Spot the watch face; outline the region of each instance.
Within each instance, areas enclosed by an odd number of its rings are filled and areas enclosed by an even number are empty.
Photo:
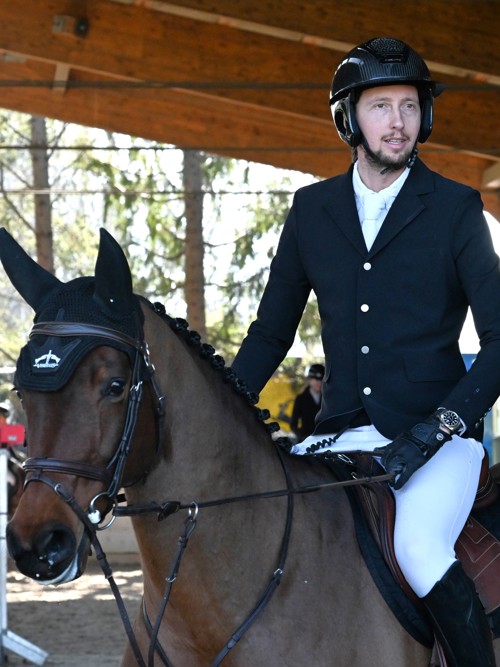
[[[456,413],[450,410],[447,410],[440,414],[440,419],[444,425],[448,427],[451,431],[455,431],[459,429],[461,425],[460,419]]]

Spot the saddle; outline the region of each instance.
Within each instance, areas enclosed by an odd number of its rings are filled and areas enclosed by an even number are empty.
[[[468,576],[473,580],[480,599],[488,616],[496,636],[500,636],[500,627],[494,627],[499,620],[491,620],[493,616],[500,617],[500,543],[496,536],[476,518],[475,513],[486,516],[489,508],[494,508],[500,501],[500,463],[490,468],[486,450],[477,494],[473,509],[455,545],[455,552]],[[415,594],[406,581],[395,558],[394,546],[395,500],[387,482],[371,482],[351,487],[350,491],[356,498],[357,504],[374,540],[378,547],[385,563],[395,581],[416,609],[425,616],[425,608],[422,602]],[[356,454],[356,476],[366,476],[383,474],[384,470],[372,456],[361,452]],[[435,645],[432,664],[446,666],[445,658],[439,645]]]

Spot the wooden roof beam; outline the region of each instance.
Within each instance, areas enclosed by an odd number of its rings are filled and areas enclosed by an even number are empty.
[[[0,41],[0,48],[16,50],[30,58],[52,63],[65,62],[75,71],[89,72],[115,78],[104,86],[129,82],[167,88],[182,87],[208,93],[207,103],[215,96],[328,121],[330,117],[327,101],[330,74],[337,60],[329,50],[255,34],[250,38],[241,31],[161,14],[134,7],[122,6],[119,22],[116,15],[120,8],[117,2],[88,0],[89,30],[85,39],[58,38],[51,30],[54,7],[64,8],[68,2],[55,0],[34,14],[28,11],[31,0],[19,0],[7,10],[0,5],[0,21],[3,25]],[[433,139],[440,144],[494,157],[498,157],[498,148],[493,142],[499,131],[496,119],[500,89],[492,88],[486,90],[475,90],[473,98],[469,91],[452,90],[437,101],[437,117]],[[481,123],[473,125],[469,119],[475,116],[478,105],[481,109]]]
[[[344,54],[363,40],[349,41],[333,38],[314,33],[283,27],[283,16],[274,15],[274,23],[264,22],[264,16],[269,21],[273,20],[261,5],[262,12],[260,22],[239,17],[245,12],[239,3],[185,2],[181,0],[170,2],[163,0],[109,0],[118,4],[135,5],[154,11],[202,22],[224,26],[243,31],[303,44],[308,44]],[[444,61],[425,58],[430,70],[436,73],[461,78],[469,79],[500,86],[500,74],[491,73],[490,66],[496,67],[495,59],[487,62],[488,67],[481,71]],[[362,5],[367,6],[366,0],[354,7],[350,1],[347,7],[344,2],[332,3],[331,9],[332,19],[331,28],[326,20],[317,28],[328,26],[329,34],[335,31],[335,26],[343,23],[339,13],[339,8],[352,14],[358,11]],[[286,14],[289,16],[294,14],[293,3],[287,3]],[[229,13],[218,13],[213,9],[214,4],[222,7]],[[487,10],[475,4],[474,14]],[[461,4],[461,8],[471,12],[472,8],[460,3],[455,4]],[[392,34],[398,37],[401,33],[401,25],[398,25],[398,31]],[[457,16],[461,23],[464,17],[462,13]],[[314,3],[309,3],[308,10],[312,11]],[[387,34],[387,27],[385,26],[381,36]],[[200,9],[199,6],[207,6],[211,9]],[[368,9],[374,10],[373,1]],[[390,13],[390,9],[386,7],[386,15]],[[432,14],[431,8],[427,8],[428,13]],[[439,2],[435,0],[434,5],[439,6]],[[409,42],[413,46],[414,42],[410,38]],[[407,1],[407,5],[416,4]],[[414,11],[407,9],[414,15]],[[397,21],[401,23],[399,16]]]
[[[339,139],[330,120],[322,121],[215,97],[211,99],[195,91],[139,89],[132,92],[118,88],[69,88],[63,96],[57,95],[49,88],[6,87],[2,89],[2,105],[14,109],[147,138],[187,148],[194,148],[233,157],[256,161],[324,176],[329,176],[344,170],[350,163],[350,151]],[[483,158],[463,155],[457,160],[457,153],[426,143],[421,148],[421,154],[428,164],[444,174],[480,189],[484,170],[493,163]],[[49,78],[54,68],[48,64],[31,62],[27,65],[17,64],[16,75],[20,81],[27,77]],[[0,88],[5,74],[0,67]],[[12,67],[8,79],[15,73]]]

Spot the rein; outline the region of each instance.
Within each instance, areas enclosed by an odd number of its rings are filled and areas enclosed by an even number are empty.
[[[256,604],[210,664],[210,667],[218,667],[258,617],[269,601],[280,583],[284,570],[290,538],[293,520],[294,497],[292,491],[291,482],[282,451],[276,449],[288,487],[288,499],[286,520],[276,567],[264,592]],[[235,498],[205,503],[192,502],[188,507],[175,502],[175,511],[185,508],[189,512],[184,525],[184,533],[179,537],[178,548],[173,563],[170,574],[166,579],[167,584],[160,608],[157,614],[154,626],[150,622],[145,605],[143,600],[143,613],[145,624],[150,636],[150,642],[148,658],[148,667],[153,667],[155,651],[157,652],[166,667],[172,667],[166,654],[157,637],[167,606],[172,588],[178,574],[183,554],[184,555],[188,540],[194,530],[200,508],[223,504],[227,502],[238,502],[244,498]],[[170,511],[163,518],[174,512]]]
[[[112,568],[110,566],[105,553],[97,537],[97,528],[90,515],[81,508],[73,495],[60,483],[55,482],[38,470],[32,480],[41,482],[52,488],[55,493],[71,508],[83,524],[88,533],[91,544],[94,548],[96,557],[105,577],[109,584],[115,598],[121,619],[137,663],[138,667],[146,667],[132,627],[128,613],[122,597],[113,576]]]
[[[195,502],[198,509],[202,509],[245,501],[297,495],[320,491],[329,488],[339,488],[370,483],[389,481],[395,476],[392,472],[380,475],[357,477],[347,480],[341,480],[297,487],[293,487],[244,495]],[[115,517],[135,516],[148,513],[156,513],[159,522],[181,510],[188,510],[193,507],[193,503],[183,503],[178,500],[168,500],[162,503],[153,502],[141,505],[128,505],[124,506],[116,505],[112,511]],[[362,451],[364,455],[380,456],[380,452],[372,452]],[[119,495],[116,499],[120,502],[125,500],[125,495]],[[346,454],[338,452],[340,457]],[[358,452],[348,452],[352,455]]]

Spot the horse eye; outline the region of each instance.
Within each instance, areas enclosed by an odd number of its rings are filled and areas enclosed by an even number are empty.
[[[121,379],[114,379],[109,382],[107,389],[105,393],[111,397],[118,397],[122,395],[124,390],[125,385],[125,381]]]

